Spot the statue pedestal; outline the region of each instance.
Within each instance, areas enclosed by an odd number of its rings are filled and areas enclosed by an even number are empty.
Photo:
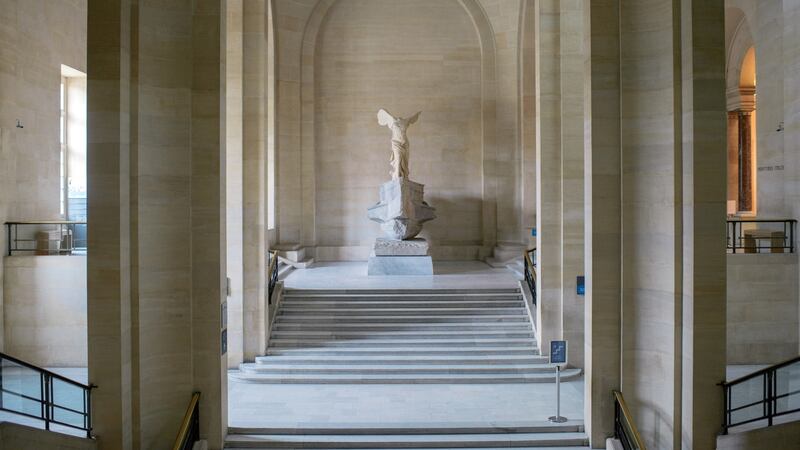
[[[373,246],[373,250],[368,262],[368,275],[433,275],[432,259],[428,254],[429,246],[426,240],[421,238],[406,240],[398,240],[378,238]]]
[[[424,190],[424,185],[417,183],[406,178],[399,178],[384,183],[380,188],[380,201],[368,209],[368,218],[381,224],[381,228],[387,237],[394,240],[406,240],[414,237],[421,231],[423,223],[435,218],[435,208],[431,207],[423,200]]]

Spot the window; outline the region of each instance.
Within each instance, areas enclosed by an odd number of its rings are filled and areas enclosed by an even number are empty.
[[[60,144],[60,206],[60,214],[62,218],[66,217],[67,211],[66,198],[67,200],[67,139],[66,135],[67,131],[67,125],[66,98],[67,94],[66,89],[67,82],[66,77],[62,76],[60,86],[60,130],[59,134]]]
[[[60,214],[65,220],[80,221],[86,221],[86,189],[87,185],[86,168],[86,77],[84,73],[62,64],[61,69],[60,98]]]

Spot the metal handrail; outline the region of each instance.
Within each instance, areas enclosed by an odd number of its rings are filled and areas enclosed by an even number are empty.
[[[790,254],[795,252],[795,232],[797,220],[791,219],[729,219],[726,224],[727,244],[726,242],[727,250],[733,253],[740,253],[742,249],[746,254],[750,249],[754,253],[760,250],[788,250]],[[780,236],[772,237],[758,237],[752,239],[755,241],[769,239],[772,241],[769,246],[762,246],[755,242],[751,245],[743,245],[741,241],[746,239],[742,225],[747,223],[783,224],[783,235],[781,245],[774,245],[774,240],[781,239]]]
[[[624,399],[623,393],[614,389],[613,393],[615,400],[615,424],[614,428],[615,438],[621,442],[625,450],[646,450],[646,447],[633,420],[633,417]]]
[[[92,439],[91,390],[97,387],[92,384],[84,384],[61,375],[0,352],[0,410],[44,421],[46,430],[50,430],[50,425],[55,424],[85,431],[88,437]],[[2,363],[6,361],[39,374],[40,398],[6,388],[4,373],[6,366]],[[55,389],[54,380],[74,386],[82,390],[82,409],[76,409],[57,403],[54,396]],[[10,408],[4,400],[6,395],[23,399],[28,401],[40,403],[39,415],[17,409]],[[82,426],[60,420],[55,417],[55,410],[65,411],[82,417],[83,424]]]
[[[199,440],[199,406],[200,392],[194,392],[188,406],[177,435],[173,446],[173,450],[180,450],[191,449],[195,441]]]
[[[267,273],[268,277],[268,292],[267,305],[272,304],[272,294],[276,285],[278,277],[278,253],[275,249],[268,252],[269,256],[269,264]]]
[[[52,254],[71,254],[77,251],[87,251],[87,240],[85,237],[81,239],[76,237],[81,226],[85,230],[87,226],[87,221],[51,220],[35,220],[33,221],[8,221],[4,223],[6,230],[7,244],[6,255],[11,256],[16,252],[24,252],[51,255]],[[26,237],[20,237],[19,228],[30,226],[51,226],[50,231],[57,231],[59,236],[57,240],[47,239],[47,248],[41,248],[37,245],[31,247],[19,245],[24,242],[38,244],[40,242],[36,238]],[[54,249],[50,247],[54,241],[58,247]],[[76,245],[79,242],[84,245]]]
[[[720,383],[723,388],[725,414],[722,433],[727,434],[730,428],[755,422],[766,420],[768,426],[772,426],[774,418],[785,415],[800,412],[800,408],[778,411],[778,401],[796,395],[800,395],[800,390],[796,390],[778,394],[777,374],[779,369],[795,364],[800,364],[800,355],[782,362],[753,372],[733,380]],[[758,400],[733,407],[733,387],[760,377],[762,378],[761,396]],[[734,422],[733,413],[760,405],[762,406],[760,415]]]
[[[536,274],[536,263],[535,258],[536,248],[527,250],[524,254],[524,277],[527,284],[532,295],[532,301],[534,307],[537,303]]]
[[[58,220],[43,220],[39,221],[8,221],[3,224],[8,225],[50,225],[54,224],[77,225],[84,225],[88,223],[85,221],[80,221]]]

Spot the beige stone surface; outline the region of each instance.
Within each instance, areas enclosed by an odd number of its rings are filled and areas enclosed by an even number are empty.
[[[276,194],[278,217],[276,235],[279,246],[300,245],[320,249],[320,255],[351,255],[345,247],[370,245],[377,228],[340,202],[343,197],[368,204],[367,183],[372,189],[383,180],[368,182],[362,174],[367,164],[376,165],[379,159],[371,150],[368,159],[347,165],[323,158],[339,158],[342,150],[321,152],[332,145],[356,155],[378,146],[370,144],[378,130],[369,130],[365,110],[377,107],[371,103],[387,96],[375,97],[366,84],[355,81],[364,77],[391,77],[397,95],[418,105],[421,98],[436,116],[421,133],[432,137],[418,145],[433,148],[417,163],[417,150],[410,167],[417,178],[416,163],[425,171],[439,160],[458,169],[452,174],[431,176],[437,195],[453,221],[432,227],[428,237],[439,242],[440,248],[455,247],[450,254],[464,254],[472,258],[487,257],[498,238],[522,244],[531,230],[521,230],[521,181],[520,118],[518,61],[519,21],[521,6],[520,1],[475,0],[408,3],[404,2],[340,0],[292,2],[281,0],[275,2],[277,53],[275,134],[278,171]],[[337,103],[326,100],[324,89],[334,93],[348,83],[364,93],[339,95],[347,101],[367,102],[368,106],[351,106],[365,111],[347,120],[335,111]],[[371,46],[355,55],[361,62],[347,58],[340,63],[351,69],[332,71],[323,67],[332,57],[330,50],[344,43],[372,42]],[[449,131],[468,123],[481,125],[468,127],[470,133],[453,140]],[[329,135],[335,121],[351,122],[343,135]],[[341,32],[332,39],[322,35],[331,27],[339,27]],[[503,128],[502,147],[495,147],[497,126]],[[408,36],[412,45],[396,46],[398,35]],[[384,105],[396,114],[409,114],[389,105],[400,101],[392,99]],[[369,37],[364,33],[391,34],[396,38]],[[388,8],[399,21],[377,11]],[[505,230],[500,238],[496,232],[498,219]],[[376,55],[395,55],[386,62]],[[414,71],[414,82],[402,71]],[[418,181],[429,184],[428,174]],[[444,118],[450,112],[452,123]],[[442,38],[431,39],[437,32]]]
[[[771,427],[742,432],[738,432],[720,436],[717,439],[717,450],[760,450],[789,449],[796,445],[800,440],[800,422],[794,422],[776,425]]]
[[[562,168],[561,95],[560,0],[545,0],[537,3],[536,19],[538,63],[536,67],[537,121],[537,145],[536,149],[537,169],[537,257],[538,261],[537,274],[537,306],[540,315],[539,339],[545,349],[549,349],[549,341],[563,338],[562,261],[561,250],[563,242],[562,229]]]
[[[52,449],[56,448],[60,450],[95,450],[99,448],[98,441],[59,433],[52,432],[13,423],[3,422],[0,425],[0,450],[31,450]]]
[[[774,364],[796,356],[798,345],[798,305],[797,254],[729,254],[727,258],[727,364]]]
[[[374,110],[383,106],[393,114],[406,117],[419,110],[424,111],[422,118],[409,132],[413,144],[409,168],[413,180],[426,185],[426,200],[437,208],[439,220],[426,224],[425,235],[444,244],[471,244],[480,242],[481,186],[481,143],[480,136],[481,62],[480,45],[469,16],[457,2],[408,2],[340,0],[331,7],[317,39],[315,74],[316,214],[316,236],[318,245],[369,245],[380,233],[379,228],[366,220],[360,209],[374,204],[376,189],[387,179],[386,162],[390,153],[385,129],[375,123]]]
[[[622,236],[621,219],[620,78],[619,74],[620,60],[620,2],[616,0],[592,1],[586,12],[586,27],[583,37],[586,41],[585,68],[586,83],[584,111],[587,125],[584,137],[585,189],[585,260],[586,280],[585,315],[585,383],[584,414],[587,433],[594,448],[602,448],[606,437],[613,434],[613,416],[608,413],[613,407],[613,400],[608,391],[620,388],[621,338],[621,264]]]
[[[4,263],[5,278],[3,288],[4,294],[3,317],[5,338],[3,352],[41,367],[87,367],[86,256],[14,256],[5,258]]]
[[[10,220],[53,220],[59,218],[60,161],[59,152],[59,91],[62,63],[82,71],[86,71],[86,0],[67,0],[56,2],[45,0],[1,0],[0,5],[0,46],[3,50],[0,60],[0,224]],[[6,236],[4,232],[0,236],[0,248],[6,249]],[[2,264],[0,260],[0,285],[3,280]],[[18,119],[24,128],[15,128]],[[4,250],[0,255],[1,260],[7,255]],[[0,292],[0,311],[3,298]]]
[[[101,445],[110,448],[153,448],[173,440],[193,391],[201,391],[201,436],[209,441],[210,448],[221,448],[226,420],[225,410],[226,359],[221,352],[221,305],[225,297],[225,140],[223,12],[219,1],[206,0],[190,3],[156,4],[141,2],[134,9],[128,1],[91,3],[89,13],[89,94],[89,209],[92,213],[88,263],[89,381],[100,386],[92,396],[96,430]]]
[[[225,109],[226,141],[225,169],[226,181],[226,233],[227,277],[230,281],[227,303],[228,319],[228,368],[236,368],[243,360],[244,355],[243,330],[244,313],[243,306],[244,271],[243,248],[243,191],[244,187],[243,172],[243,64],[243,0],[229,0],[226,4],[226,21],[225,25],[226,49],[226,102]]]

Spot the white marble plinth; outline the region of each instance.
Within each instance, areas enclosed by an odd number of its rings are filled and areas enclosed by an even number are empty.
[[[367,272],[368,276],[393,275],[433,275],[432,257],[428,256],[373,256],[369,257]]]
[[[416,238],[405,240],[398,240],[382,238],[377,238],[373,246],[373,253],[377,256],[428,256],[429,244],[424,238]]]
[[[431,207],[423,200],[424,190],[424,185],[404,178],[398,178],[385,183],[380,187],[380,201],[368,209],[368,218],[381,224],[381,228],[388,238],[397,240],[414,238],[422,229],[422,224],[435,218],[435,208]]]

